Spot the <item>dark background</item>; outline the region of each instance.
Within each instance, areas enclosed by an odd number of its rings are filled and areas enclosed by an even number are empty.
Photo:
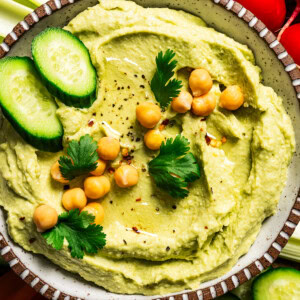
[[[287,12],[287,16],[286,21],[289,18],[293,11],[295,7],[296,3],[296,1],[294,0],[286,0]],[[300,14],[299,14],[295,21],[294,23],[293,21],[293,24],[298,23],[300,23]],[[260,1],[265,1],[263,0],[262,0]],[[238,3],[238,0],[237,1]]]

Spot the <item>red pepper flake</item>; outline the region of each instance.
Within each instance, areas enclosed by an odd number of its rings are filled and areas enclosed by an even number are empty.
[[[34,243],[36,240],[36,238],[31,238],[29,241],[30,244]]]
[[[112,174],[116,171],[115,170],[113,167],[109,167],[108,170],[109,173]]]
[[[205,138],[207,145],[210,145],[211,141],[211,139],[206,133]]]
[[[141,198],[137,198],[136,201],[136,202],[140,202],[141,200]]]
[[[163,131],[165,129],[165,125],[160,124],[159,127],[159,131]]]
[[[19,219],[20,221],[24,221],[25,219],[25,217],[20,217]]]
[[[206,226],[203,228],[208,229],[208,227]]]
[[[137,227],[132,227],[132,230],[138,234],[140,233]]]
[[[164,130],[167,125],[169,124],[170,120],[168,119],[164,119],[166,120],[162,120],[164,121],[160,124],[159,129],[160,131]]]
[[[225,136],[223,136],[221,140],[222,143],[226,143],[227,140]]]
[[[88,123],[88,126],[91,127],[94,125],[94,121],[92,120],[91,119]]]
[[[169,123],[169,119],[165,119],[164,121],[163,119],[162,125],[163,125],[167,126]]]
[[[131,161],[134,157],[130,155],[126,155],[128,156],[124,156],[123,158],[128,161]]]

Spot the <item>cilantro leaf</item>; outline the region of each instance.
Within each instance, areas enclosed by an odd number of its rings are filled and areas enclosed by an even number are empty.
[[[71,180],[78,176],[83,175],[92,171],[96,169],[97,165],[98,155],[96,151],[97,147],[97,142],[93,141],[92,137],[87,134],[81,137],[79,141],[72,140],[69,144],[67,151],[68,156],[61,156],[59,160],[60,170],[62,174],[65,179]]]
[[[200,169],[194,156],[191,152],[187,152],[190,150],[188,139],[178,134],[174,140],[171,138],[161,145],[160,154],[149,163],[149,171],[158,187],[168,192],[173,198],[185,198],[188,194],[187,186],[189,182],[193,182],[200,177]]]
[[[105,237],[107,236],[102,232],[103,227],[95,224],[91,224],[95,218],[94,216],[85,212],[80,213],[79,209],[76,209],[60,214],[58,218],[58,222],[55,227],[41,234],[45,238],[47,243],[57,250],[61,250],[63,245],[65,237],[68,242],[72,257],[82,259],[84,256],[84,252],[88,253],[93,254],[97,253],[98,249],[102,249],[106,243]]]
[[[161,50],[156,58],[157,69],[153,77],[150,85],[153,92],[157,101],[159,102],[161,107],[163,108],[168,106],[172,100],[172,98],[178,96],[182,87],[182,82],[176,79],[171,79],[174,75],[174,70],[177,64],[177,60],[171,60],[175,57],[175,53],[169,49],[164,54]]]

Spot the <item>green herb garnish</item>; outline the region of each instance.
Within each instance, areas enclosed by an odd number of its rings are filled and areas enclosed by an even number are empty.
[[[47,243],[57,250],[61,250],[63,245],[64,239],[65,237],[68,242],[72,257],[82,259],[84,255],[84,252],[91,254],[97,253],[98,249],[102,249],[106,243],[105,237],[107,236],[102,232],[103,227],[99,225],[93,224],[95,217],[85,211],[80,213],[79,209],[76,209],[60,214],[58,218],[58,222],[55,227],[41,234],[46,239]]]
[[[81,137],[79,141],[72,140],[69,144],[67,151],[68,156],[61,156],[59,160],[60,170],[64,178],[68,180],[71,180],[78,176],[86,174],[96,169],[97,165],[98,155],[96,151],[97,147],[97,143],[93,140],[91,136],[87,134]]]
[[[152,175],[157,186],[166,191],[174,198],[185,198],[188,194],[187,186],[189,182],[193,182],[200,177],[200,169],[194,156],[191,152],[187,152],[190,150],[188,139],[178,134],[174,140],[171,138],[161,145],[160,150],[160,154],[149,163],[149,173]]]
[[[164,108],[168,106],[172,100],[172,98],[178,96],[182,87],[182,82],[176,79],[171,79],[174,75],[174,70],[177,64],[177,60],[171,60],[175,57],[175,53],[169,49],[164,54],[161,50],[156,58],[157,69],[152,79],[151,84],[151,88],[154,94],[156,99],[160,104],[161,107]]]

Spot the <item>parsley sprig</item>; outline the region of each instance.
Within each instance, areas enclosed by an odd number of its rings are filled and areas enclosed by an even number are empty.
[[[70,142],[67,151],[68,156],[61,156],[59,160],[60,170],[64,178],[68,180],[71,180],[78,176],[86,174],[96,169],[97,167],[97,163],[98,155],[96,151],[97,147],[97,143],[93,140],[91,136],[87,134],[81,137],[79,141],[73,140]]]
[[[200,177],[200,169],[194,156],[191,152],[187,152],[190,150],[188,139],[181,135],[177,135],[174,140],[171,138],[161,145],[160,154],[155,158],[149,162],[149,171],[158,187],[168,192],[173,198],[185,198],[188,194],[187,187],[189,183],[194,181]]]
[[[159,102],[161,107],[164,108],[168,106],[172,100],[172,98],[178,96],[182,87],[182,82],[174,78],[170,79],[174,76],[174,69],[176,68],[177,62],[176,60],[171,60],[175,57],[175,53],[169,49],[164,54],[161,50],[156,58],[157,69],[152,79],[151,84],[151,89],[153,92],[157,101]]]
[[[101,231],[103,230],[102,226],[97,225],[93,224],[95,217],[85,211],[80,213],[79,209],[76,209],[60,214],[58,218],[58,222],[55,227],[41,234],[45,238],[47,243],[57,250],[61,250],[63,245],[65,237],[68,242],[72,257],[82,259],[84,256],[84,252],[91,254],[97,253],[98,249],[102,249],[106,243],[105,237],[107,236]]]

